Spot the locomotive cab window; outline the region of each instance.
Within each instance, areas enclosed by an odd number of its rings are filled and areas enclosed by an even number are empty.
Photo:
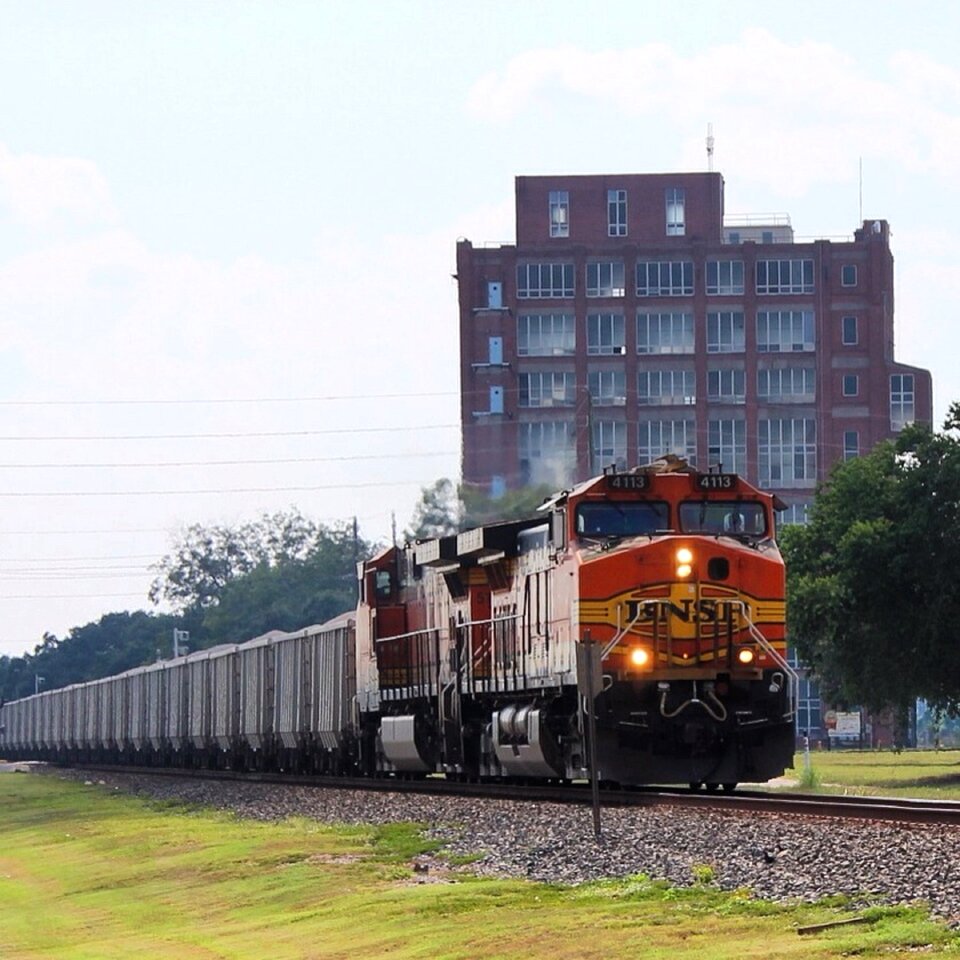
[[[762,537],[767,535],[766,513],[763,504],[754,502],[708,500],[690,500],[680,504],[679,514],[681,531],[688,533],[726,534],[736,535],[741,534],[756,537]]]
[[[576,529],[578,536],[610,536],[623,537],[649,534],[667,529],[669,525],[669,507],[665,502],[607,501],[601,502],[580,504],[576,513]]]

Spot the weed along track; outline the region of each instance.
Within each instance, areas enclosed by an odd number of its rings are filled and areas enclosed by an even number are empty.
[[[466,796],[468,785],[457,784],[458,796],[437,788],[426,793],[423,781],[378,790],[376,781],[367,781],[362,788],[329,787],[321,790],[301,782],[273,782],[180,775],[49,769],[49,773],[163,800],[228,810],[242,817],[276,821],[297,815],[329,823],[383,824],[414,821],[443,843],[445,853],[476,874],[571,884],[639,875],[680,885],[710,884],[725,890],[750,889],[757,897],[774,900],[813,900],[841,894],[856,903],[928,903],[936,913],[960,923],[960,827],[953,812],[942,813],[947,822],[930,822],[932,804],[925,804],[925,822],[910,821],[920,808],[887,800],[872,808],[858,801],[803,797],[794,799],[655,792],[604,794],[601,836],[596,839],[588,798],[549,796],[545,786],[528,798]]]

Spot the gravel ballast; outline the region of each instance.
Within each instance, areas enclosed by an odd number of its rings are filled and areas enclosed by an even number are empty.
[[[670,808],[609,808],[602,810],[602,839],[595,841],[591,808],[553,803],[471,799],[283,785],[97,773],[93,782],[122,791],[231,811],[238,816],[271,821],[299,815],[327,823],[421,822],[427,824],[430,836],[441,839],[450,854],[480,857],[466,868],[483,875],[517,877],[568,884],[640,874],[686,886],[709,866],[716,885],[727,890],[748,887],[758,897],[774,900],[811,900],[842,893],[876,902],[905,903],[926,902],[939,915],[960,923],[960,827]],[[54,775],[90,780],[82,771],[49,770]]]

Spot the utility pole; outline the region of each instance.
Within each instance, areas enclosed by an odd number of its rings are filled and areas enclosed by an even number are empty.
[[[35,695],[39,694],[40,685],[44,683],[46,678],[42,676],[35,674]]]
[[[189,648],[188,644],[190,636],[189,631],[173,628],[173,655],[174,659],[185,655],[189,652]]]

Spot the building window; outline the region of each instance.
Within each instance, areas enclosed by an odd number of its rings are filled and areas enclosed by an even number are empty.
[[[625,293],[624,264],[620,262],[595,262],[586,264],[586,292],[588,297],[623,297]]]
[[[557,489],[568,485],[574,476],[576,464],[575,426],[573,421],[555,421],[523,422],[519,424],[519,456],[521,480],[523,485],[548,484]]]
[[[812,504],[805,502],[799,502],[788,505],[787,509],[778,513],[777,518],[778,526],[795,525],[805,525],[808,521],[808,514]]]
[[[841,285],[844,287],[853,287],[857,286],[857,266],[853,264],[846,264],[841,267]]]
[[[570,298],[574,296],[574,263],[533,263],[529,264],[517,264],[517,297],[521,299],[542,298]]]
[[[549,356],[572,355],[575,351],[575,320],[573,314],[530,314],[518,316],[517,350],[518,356]]]
[[[642,464],[651,462],[659,457],[672,453],[684,458],[693,465],[696,459],[696,423],[694,419],[673,419],[641,421],[638,426],[638,463]]]
[[[895,431],[901,430],[914,422],[915,412],[914,377],[910,373],[900,375],[892,375],[890,379],[890,411],[891,429]]]
[[[756,266],[756,294],[801,294],[814,292],[813,259],[785,259],[783,260],[758,260]]]
[[[773,231],[766,230],[761,232],[761,243],[766,244],[772,244],[774,241],[774,236]]]
[[[496,500],[504,496],[506,492],[506,481],[504,476],[495,474],[491,477],[490,486],[490,498]]]
[[[607,190],[608,219],[608,235],[612,237],[622,237],[627,235],[627,190]]]
[[[856,316],[844,316],[842,319],[842,341],[843,345],[854,345],[858,344],[858,321]]]
[[[605,467],[613,465],[620,470],[626,470],[626,424],[621,421],[598,420],[593,422],[592,431],[592,446],[591,451],[593,468],[594,472],[599,472]]]
[[[710,369],[708,373],[708,401],[715,402],[741,404],[745,403],[745,371],[741,369]]]
[[[666,193],[666,236],[683,236],[685,232],[685,196],[683,188],[667,188]]]
[[[691,369],[656,369],[652,370],[639,370],[638,375],[637,402],[641,405],[691,405],[696,402],[695,389],[695,371]]]
[[[695,346],[694,322],[692,313],[637,313],[637,354],[664,354],[693,353]]]
[[[646,297],[669,296],[692,296],[694,291],[694,270],[692,261],[638,261],[636,269],[637,295]]]
[[[777,402],[813,402],[815,398],[815,367],[788,367],[776,369],[757,369],[757,394],[759,400]]]
[[[492,415],[502,415],[504,412],[504,390],[503,386],[489,386],[489,413]]]
[[[746,473],[746,441],[745,421],[736,419],[717,419],[708,421],[708,459],[711,466],[721,465],[724,472],[742,473]]]
[[[856,397],[859,393],[859,375],[847,375],[842,376],[842,395],[845,397]]]
[[[708,295],[742,295],[744,291],[744,262],[739,260],[731,261],[707,260],[706,265],[706,291]]]
[[[550,237],[569,237],[569,195],[567,191],[549,191],[549,209]]]
[[[521,373],[519,379],[519,406],[527,408],[536,408],[566,406],[574,406],[576,379],[573,371],[535,371]]]
[[[759,419],[758,424],[758,470],[760,486],[778,488],[814,487],[816,480],[816,424],[813,418],[786,418],[782,419]]]
[[[741,236],[739,231],[731,231],[728,235],[727,242],[732,245],[740,244],[741,240]]]
[[[844,431],[843,444],[843,460],[849,460],[859,456],[859,432],[855,430]]]
[[[745,333],[744,316],[741,311],[719,311],[707,313],[707,353],[739,353],[745,351]]]
[[[798,352],[814,350],[814,316],[813,311],[786,310],[784,311],[758,311],[757,316],[757,352]]]
[[[625,406],[626,400],[625,371],[621,369],[599,369],[588,372],[588,383],[591,402],[594,406]]]
[[[625,355],[625,327],[624,318],[621,314],[605,313],[587,314],[587,354],[592,356],[609,355]]]

